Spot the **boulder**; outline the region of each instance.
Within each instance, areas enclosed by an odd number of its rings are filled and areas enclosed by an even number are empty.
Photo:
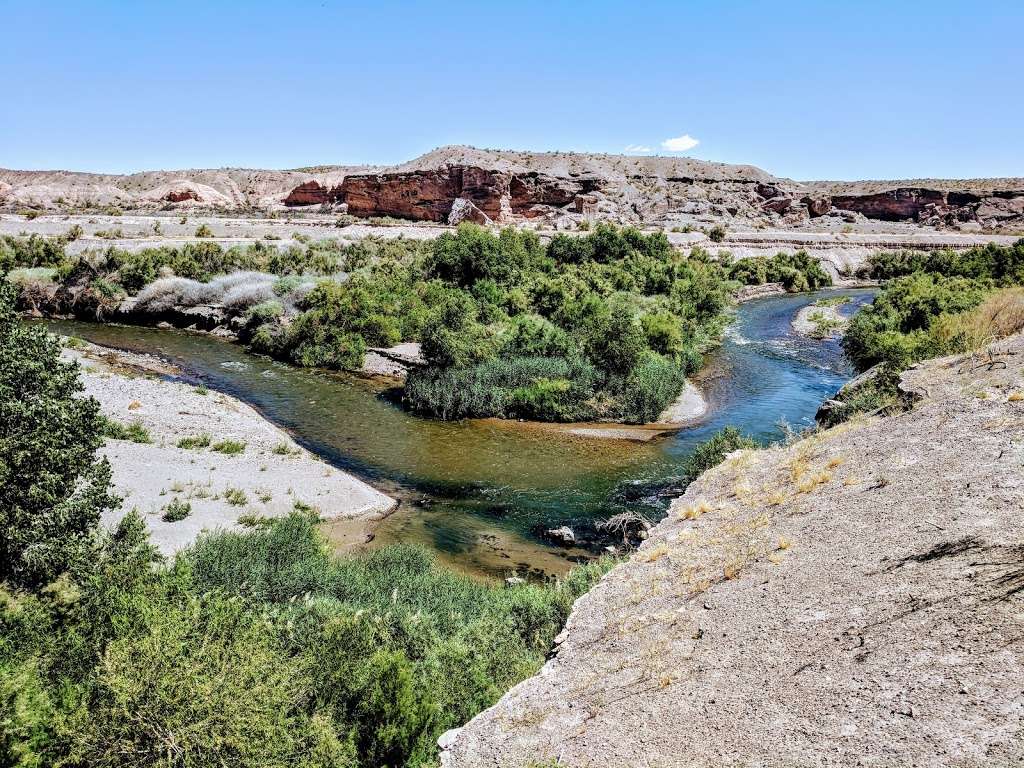
[[[464,221],[470,221],[482,225],[487,225],[492,223],[491,219],[485,214],[471,201],[465,198],[459,197],[453,203],[446,222],[450,225],[456,225]]]
[[[573,546],[576,542],[576,536],[573,530],[567,526],[562,526],[545,531],[545,537],[550,540],[563,546]]]

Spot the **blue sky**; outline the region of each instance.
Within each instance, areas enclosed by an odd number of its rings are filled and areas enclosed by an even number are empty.
[[[776,174],[799,179],[1024,176],[1024,1],[973,2],[608,2],[366,2],[95,2],[0,0],[0,72],[0,167],[122,172],[160,168],[243,166],[277,168],[318,164],[397,163],[446,143],[520,149],[622,152],[627,147],[647,147],[662,154],[669,138],[695,158],[758,165]]]

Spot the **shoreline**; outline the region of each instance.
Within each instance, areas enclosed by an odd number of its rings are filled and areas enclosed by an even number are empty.
[[[314,509],[325,522],[346,521],[361,530],[353,544],[364,543],[371,536],[368,526],[392,513],[399,503],[354,476],[332,466],[304,448],[250,406],[228,395],[173,379],[182,371],[158,358],[87,343],[64,350],[63,357],[79,361],[85,396],[95,396],[105,416],[127,426],[138,424],[148,435],[150,443],[108,438],[99,452],[111,461],[115,491],[124,498],[121,507],[103,514],[102,525],[113,526],[128,510],[136,507],[145,520],[153,541],[164,554],[172,554],[192,544],[202,531],[220,528],[242,530],[240,519],[284,516],[296,508]],[[164,521],[163,515],[173,502],[191,507],[188,516],[175,522]],[[182,448],[180,441],[199,438],[200,445]]]

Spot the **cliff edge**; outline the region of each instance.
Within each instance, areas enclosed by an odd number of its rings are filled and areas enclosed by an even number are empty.
[[[905,373],[900,386],[919,400],[908,412],[848,423],[783,447],[736,453],[691,485],[639,550],[578,601],[549,663],[492,707],[441,740],[445,768],[512,767],[556,761],[559,766],[1003,766],[1023,763],[1024,658],[1024,334],[994,344],[982,353],[929,361]]]

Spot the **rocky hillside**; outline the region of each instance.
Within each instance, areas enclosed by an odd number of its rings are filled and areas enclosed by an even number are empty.
[[[522,152],[455,146],[438,149],[394,167],[331,166],[285,171],[231,169],[147,172],[124,176],[63,172],[0,171],[0,206],[10,209],[22,207],[64,208],[113,205],[130,209],[197,207],[221,211],[266,210],[319,206],[361,217],[389,216],[420,221],[455,223],[464,219],[486,222],[534,221],[545,226],[574,228],[583,218],[676,227],[699,227],[722,222],[741,228],[762,227],[795,228],[869,222],[911,222],[919,225],[975,231],[1007,231],[1024,229],[1024,179],[886,181],[882,182],[798,182],[780,178],[753,166],[716,163],[680,157],[636,156],[550,152]]]
[[[514,688],[490,709],[442,739],[446,768],[513,768],[553,761],[568,768],[587,766],[1007,766],[1024,764],[1024,697],[1020,684],[1024,670],[1024,533],[1024,335],[996,343],[982,354],[930,361],[904,374],[901,387],[919,400],[909,412],[846,424],[785,447],[735,454],[694,483],[635,555],[579,600],[551,658],[539,674]]]

